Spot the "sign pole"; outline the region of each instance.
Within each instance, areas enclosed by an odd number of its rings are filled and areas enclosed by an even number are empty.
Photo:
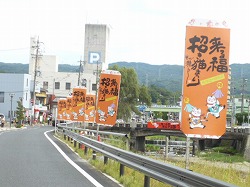
[[[188,169],[189,169],[189,161],[190,153],[189,155],[190,149],[190,137],[187,137],[186,140],[186,157],[185,168]]]

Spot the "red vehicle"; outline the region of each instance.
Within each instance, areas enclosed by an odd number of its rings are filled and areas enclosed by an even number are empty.
[[[159,121],[153,122],[155,121],[149,121],[147,125],[147,128],[154,129],[160,129],[175,130],[180,130],[180,122],[178,121]]]

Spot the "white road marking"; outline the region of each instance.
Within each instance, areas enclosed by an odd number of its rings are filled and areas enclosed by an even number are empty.
[[[91,176],[85,171],[81,168],[75,163],[60,149],[58,145],[49,138],[47,134],[49,132],[53,131],[55,130],[52,130],[44,132],[45,137],[50,141],[64,158],[76,169],[84,176],[93,184],[97,187],[104,187],[98,182]]]

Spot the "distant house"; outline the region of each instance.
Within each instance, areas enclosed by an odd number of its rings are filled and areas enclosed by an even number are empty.
[[[0,73],[0,113],[4,114],[6,118],[10,118],[11,111],[12,111],[12,115],[14,118],[16,113],[15,113],[17,106],[18,106],[17,101],[21,101],[27,113],[28,113],[31,107],[31,76],[28,74],[20,74],[4,73]]]

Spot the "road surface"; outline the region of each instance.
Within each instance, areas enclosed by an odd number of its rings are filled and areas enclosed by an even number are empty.
[[[29,127],[25,129],[6,131],[0,131],[0,186],[8,187],[12,187],[16,186],[21,187],[44,187],[42,186],[51,187],[57,186],[64,187],[72,187],[76,186],[89,187],[99,186],[110,187],[117,187],[121,186],[115,182],[96,170],[84,160],[79,157],[74,153],[64,144],[53,137],[53,133],[48,131],[54,130],[54,127],[48,126],[36,127]]]

